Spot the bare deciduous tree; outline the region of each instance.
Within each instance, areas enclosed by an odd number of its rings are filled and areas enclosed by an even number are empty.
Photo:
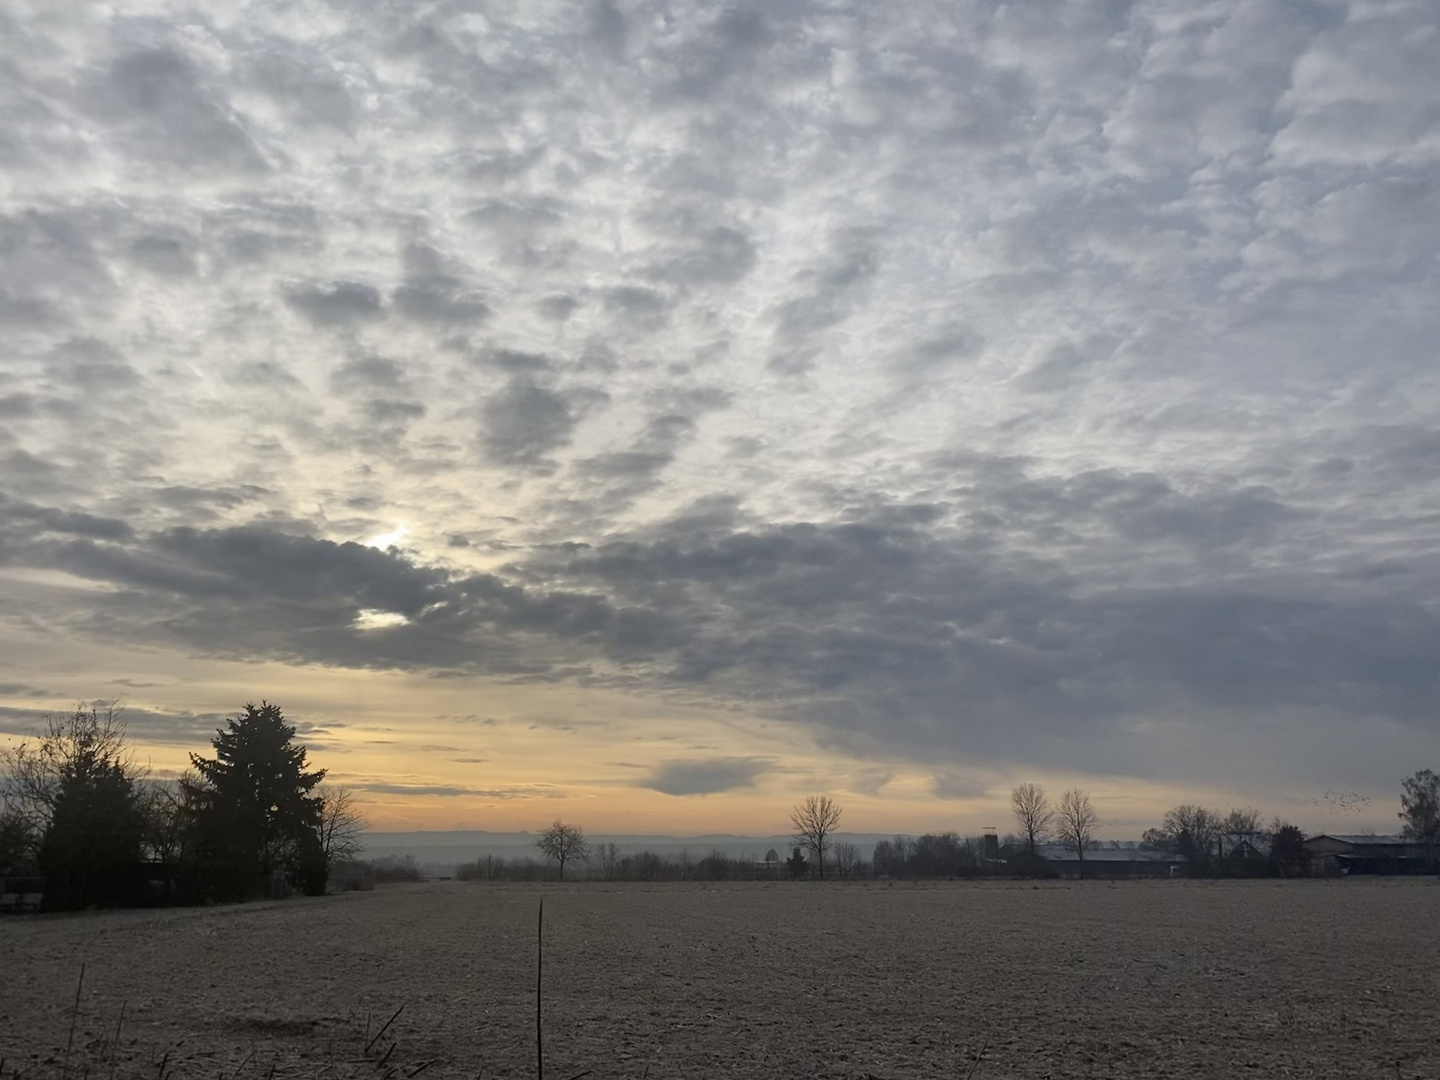
[[[1028,852],[1032,858],[1036,856],[1037,844],[1043,841],[1050,829],[1055,814],[1041,786],[1033,783],[1024,783],[1012,789],[1012,808],[1016,822],[1025,840]]]
[[[34,744],[23,740],[17,746],[0,750],[0,795],[8,809],[25,819],[37,836],[50,827],[58,805],[67,795],[67,786],[111,770],[132,789],[144,779],[145,770],[136,767],[125,743],[125,728],[118,701],[88,705],[80,702],[69,714],[45,713],[45,731]]]
[[[791,819],[794,829],[793,840],[796,845],[809,850],[816,856],[819,876],[824,878],[824,855],[829,837],[838,825],[842,812],[842,808],[827,795],[812,795],[792,810]]]
[[[1398,816],[1403,823],[1403,835],[1419,841],[1426,847],[1430,863],[1435,864],[1437,850],[1440,846],[1440,776],[1430,769],[1423,769],[1402,781],[1401,811]]]
[[[336,864],[354,859],[363,848],[362,837],[368,822],[355,804],[351,791],[341,786],[320,785],[318,794],[322,801],[318,827],[319,838],[327,869],[333,869]]]
[[[1098,823],[1098,817],[1091,804],[1088,793],[1078,789],[1070,789],[1063,794],[1056,810],[1058,822],[1057,834],[1062,842],[1076,851],[1080,864],[1080,876],[1084,878],[1084,851],[1092,844],[1094,831]]]
[[[613,842],[603,842],[595,846],[595,858],[598,864],[603,880],[610,881],[615,879],[616,874],[619,863],[619,849],[617,844]]]
[[[1216,812],[1194,804],[1185,804],[1168,810],[1160,828],[1146,830],[1142,842],[1144,846],[1177,854],[1186,860],[1192,876],[1207,873],[1212,869],[1215,852],[1221,839],[1222,820]]]
[[[1237,856],[1244,850],[1243,845],[1248,844],[1254,849],[1258,840],[1265,835],[1265,830],[1261,823],[1260,811],[1252,808],[1232,809],[1219,825],[1225,849],[1219,854]]]
[[[835,868],[839,877],[843,879],[855,878],[859,876],[862,864],[857,846],[851,843],[838,843],[833,846]]]
[[[586,860],[590,854],[590,847],[581,827],[565,824],[557,819],[552,825],[543,831],[536,840],[536,846],[544,855],[558,862],[560,880],[564,880],[565,864],[572,860]]]
[[[144,844],[148,858],[159,866],[169,888],[173,883],[172,879],[187,855],[187,849],[193,845],[191,816],[193,811],[192,800],[187,796],[187,784],[167,781],[152,781],[144,785],[141,796],[141,807],[145,823]],[[192,786],[197,779],[193,774],[187,773],[186,778]]]

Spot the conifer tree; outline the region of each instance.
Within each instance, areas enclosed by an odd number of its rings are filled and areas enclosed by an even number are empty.
[[[125,746],[125,726],[114,702],[98,706],[79,705],[70,713],[46,715],[46,730],[35,743],[26,742],[0,753],[0,796],[6,807],[0,819],[0,871],[37,867],[46,878],[45,905],[56,910],[129,903],[140,899],[145,881],[141,863],[143,824],[140,802],[141,770],[135,767]]]
[[[202,872],[211,893],[222,898],[243,898],[267,887],[276,871],[282,869],[291,883],[309,894],[324,893],[326,870],[319,834],[322,800],[311,793],[324,777],[325,770],[307,771],[307,747],[294,743],[295,728],[286,722],[280,707],[264,701],[258,707],[251,702],[212,739],[215,758],[190,755],[200,781],[190,783]]]

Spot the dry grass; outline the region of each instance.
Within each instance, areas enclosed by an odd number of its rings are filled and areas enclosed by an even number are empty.
[[[69,1076],[296,1077],[533,1077],[535,914],[540,895],[545,902],[545,1045],[547,1077],[666,1077],[1419,1076],[1440,1076],[1439,883],[1432,880],[1356,880],[1330,882],[984,884],[506,885],[435,883],[327,898],[198,910],[6,919],[0,923],[0,1054],[4,1078],[60,1076],[72,1021]],[[76,977],[83,962],[86,976],[76,1010]]]

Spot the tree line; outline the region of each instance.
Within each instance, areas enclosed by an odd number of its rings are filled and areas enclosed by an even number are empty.
[[[152,781],[125,745],[125,726],[116,705],[78,706],[68,714],[47,714],[42,735],[0,752],[0,876],[43,878],[44,906],[53,911],[86,907],[247,899],[292,890],[311,895],[325,893],[330,874],[359,851],[363,821],[346,790],[324,786],[325,769],[310,769],[308,754],[278,706],[263,701],[228,719],[211,742],[212,755],[190,754],[191,768],[176,782]]]
[[[1084,877],[1086,856],[1107,845],[1094,837],[1101,822],[1087,791],[1071,788],[1053,803],[1039,784],[1022,783],[1011,790],[1011,806],[1016,832],[1003,837],[961,836],[954,832],[878,840],[867,862],[853,844],[833,841],[843,810],[830,795],[810,795],[791,811],[793,853],[783,860],[773,848],[762,860],[734,857],[718,849],[697,860],[686,854],[668,859],[648,851],[622,854],[615,843],[591,844],[580,827],[557,820],[540,834],[535,845],[548,862],[487,856],[459,868],[456,875],[467,880],[564,880],[566,865],[589,863],[589,876],[609,881],[738,880],[814,877],[863,878],[964,878],[992,874],[1045,874],[1048,862],[1041,851],[1053,844],[1074,855]],[[1181,804],[1166,812],[1158,826],[1146,830],[1137,850],[1172,857],[1187,877],[1299,876],[1306,870],[1305,835],[1298,827],[1278,817],[1266,824],[1254,808],[1237,808],[1223,813],[1195,804]],[[1423,769],[1402,782],[1401,810],[1402,834],[1423,846],[1429,867],[1440,869],[1440,775]]]
[[[347,791],[324,785],[325,769],[311,769],[307,751],[277,705],[248,703],[211,741],[212,756],[190,754],[191,768],[176,782],[151,781],[125,746],[125,728],[114,703],[48,715],[41,737],[0,752],[0,877],[42,877],[46,908],[57,910],[110,905],[245,899],[292,890],[315,896],[332,887],[367,887],[377,880],[415,880],[422,876],[411,860],[357,863],[364,823]],[[1041,847],[1055,843],[1075,855],[1084,877],[1086,856],[1100,846],[1094,835],[1100,823],[1087,792],[1072,788],[1053,803],[1039,784],[1024,783],[1011,790],[1015,832],[1005,837],[961,837],[954,832],[880,840],[867,861],[852,843],[834,841],[843,810],[830,795],[810,795],[791,810],[792,846],[788,858],[771,848],[762,859],[734,857],[717,848],[699,858],[621,851],[615,843],[592,844],[579,826],[556,820],[535,841],[541,860],[484,857],[457,869],[457,877],[486,880],[563,880],[578,862],[602,880],[633,881],[894,877],[955,878],[991,873],[1045,873]],[[1193,803],[1171,808],[1141,839],[1140,849],[1174,857],[1190,876],[1292,876],[1305,870],[1304,833],[1281,818],[1264,825],[1257,810],[1244,808],[1221,813]],[[1432,867],[1440,846],[1440,776],[1423,769],[1403,782],[1400,817],[1405,835],[1425,846]]]

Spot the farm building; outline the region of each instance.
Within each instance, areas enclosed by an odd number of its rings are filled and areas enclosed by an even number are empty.
[[[1106,846],[1086,849],[1083,861],[1083,877],[1097,879],[1146,878],[1181,876],[1185,871],[1185,861],[1180,856],[1134,847],[1114,847]],[[1082,876],[1082,863],[1073,847],[1057,844],[1046,844],[1037,847],[1037,853],[1043,861],[1044,871],[1065,878],[1078,878]]]
[[[1434,854],[1419,842],[1398,835],[1339,835],[1323,834],[1308,838],[1303,842],[1309,873],[1320,876],[1348,874],[1414,874],[1430,872],[1435,868]]]

